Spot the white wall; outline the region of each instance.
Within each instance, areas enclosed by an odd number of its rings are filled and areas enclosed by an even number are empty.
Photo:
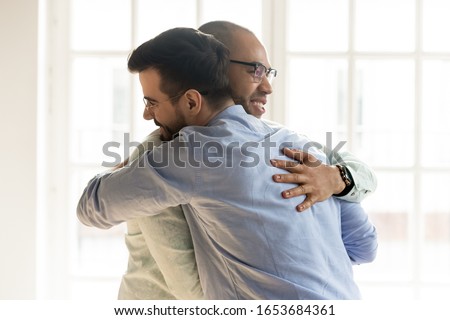
[[[0,121],[1,152],[0,163],[0,217],[0,299],[34,299],[36,295],[36,236],[37,188],[36,183],[37,171],[36,167],[37,159],[36,151],[37,115],[37,94],[38,10],[38,0],[0,0],[0,108],[1,112]]]

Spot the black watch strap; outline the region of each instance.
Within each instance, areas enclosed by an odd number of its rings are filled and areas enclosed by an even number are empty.
[[[343,191],[338,194],[334,194],[334,196],[339,197],[341,197],[347,195],[354,186],[355,185],[354,182],[353,178],[349,170],[344,166],[340,165],[336,165],[336,166],[339,170],[341,177],[345,184],[346,185]]]

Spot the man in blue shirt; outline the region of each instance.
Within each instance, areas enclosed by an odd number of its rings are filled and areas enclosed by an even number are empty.
[[[128,167],[94,177],[89,183],[80,200],[77,211],[80,221],[87,225],[105,228],[138,217],[151,214],[156,215],[164,209],[181,204],[192,235],[201,284],[206,298],[213,299],[358,299],[360,295],[352,273],[352,262],[367,262],[374,259],[377,245],[375,230],[360,205],[331,198],[316,204],[300,214],[295,210],[295,199],[282,199],[278,196],[287,186],[260,178],[274,176],[282,171],[268,163],[271,158],[283,158],[283,145],[300,149],[310,146],[306,138],[284,128],[271,126],[247,114],[240,105],[235,105],[230,95],[227,73],[230,57],[227,49],[215,39],[192,29],[176,28],[165,32],[137,48],[129,58],[129,70],[139,73],[145,101],[162,137],[168,140],[176,138],[146,153]],[[325,161],[324,155],[308,148],[319,160]],[[258,76],[267,77],[265,72]]]

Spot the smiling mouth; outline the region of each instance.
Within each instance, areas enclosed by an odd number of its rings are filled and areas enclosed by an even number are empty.
[[[261,115],[265,113],[266,111],[265,107],[265,103],[261,101],[253,100],[251,100],[250,103],[253,108],[258,114],[259,115]]]

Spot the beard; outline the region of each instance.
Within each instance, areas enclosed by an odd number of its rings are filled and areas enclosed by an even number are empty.
[[[156,126],[157,125],[159,127],[160,133],[160,139],[165,142],[170,141],[176,138],[179,134],[179,130],[185,126],[186,126],[186,124],[182,125],[179,129],[173,129],[173,128],[166,125],[161,124],[160,122],[155,119],[153,119]]]

